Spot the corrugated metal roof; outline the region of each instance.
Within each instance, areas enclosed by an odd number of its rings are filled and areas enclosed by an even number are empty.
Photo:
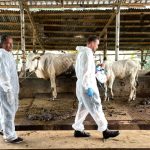
[[[78,7],[76,8],[83,7],[112,7],[117,4],[117,0],[24,0],[30,8],[51,8],[58,8],[62,7],[69,8],[73,8]],[[150,0],[123,0],[122,5],[122,6],[131,7],[144,7],[145,5],[149,5],[150,1]],[[15,8],[19,7],[19,0],[1,0],[0,3],[1,7],[7,7]]]

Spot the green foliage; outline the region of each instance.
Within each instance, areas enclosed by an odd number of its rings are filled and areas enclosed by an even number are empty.
[[[145,71],[146,70],[150,70],[150,56],[147,56],[146,60],[147,62],[144,66]]]

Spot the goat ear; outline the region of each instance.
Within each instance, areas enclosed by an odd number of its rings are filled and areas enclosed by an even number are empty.
[[[40,57],[41,56],[37,56],[33,58],[32,61],[35,61],[33,60],[38,59],[39,61]]]

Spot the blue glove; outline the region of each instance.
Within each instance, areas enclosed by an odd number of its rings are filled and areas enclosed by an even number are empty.
[[[90,97],[92,97],[94,94],[94,92],[92,88],[88,88],[86,92],[86,94]]]
[[[96,68],[96,72],[100,71],[100,67],[98,65]]]
[[[96,72],[100,71],[104,71],[104,68],[103,68],[99,66],[96,67]]]

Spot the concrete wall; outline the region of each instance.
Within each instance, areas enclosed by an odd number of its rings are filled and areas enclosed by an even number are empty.
[[[51,97],[51,94],[50,81],[42,79],[36,78],[27,78],[27,79],[22,82],[21,81],[20,87],[20,97],[22,98],[33,97],[38,94],[43,93],[41,94],[46,93],[46,94],[49,93]],[[75,92],[75,88],[76,78],[70,78],[60,77],[56,79],[57,93],[58,93]],[[20,81],[24,80],[21,78],[20,78]]]
[[[130,88],[129,83],[129,79],[126,79],[122,81],[120,80],[115,80],[113,87],[113,91],[115,96],[129,96]],[[146,76],[140,76],[138,79],[139,86],[137,88],[137,96],[144,97],[150,96],[150,77]]]
[[[29,78],[23,81],[22,81],[24,79],[20,79],[21,83],[20,88],[20,98],[34,97],[36,94],[45,93],[50,93],[50,82],[46,80],[42,79],[34,78]],[[58,93],[72,92],[75,92],[75,88],[76,78],[70,78],[60,77],[56,79],[56,80],[57,89]],[[150,96],[150,76],[142,76],[140,77],[139,78],[139,85],[137,89],[137,95],[140,96],[145,97]],[[116,79],[113,87],[114,95],[117,96],[128,96],[129,94],[129,90],[130,88],[128,84],[129,80],[130,79],[127,79],[123,81],[117,80]],[[102,91],[101,88],[100,90]]]

